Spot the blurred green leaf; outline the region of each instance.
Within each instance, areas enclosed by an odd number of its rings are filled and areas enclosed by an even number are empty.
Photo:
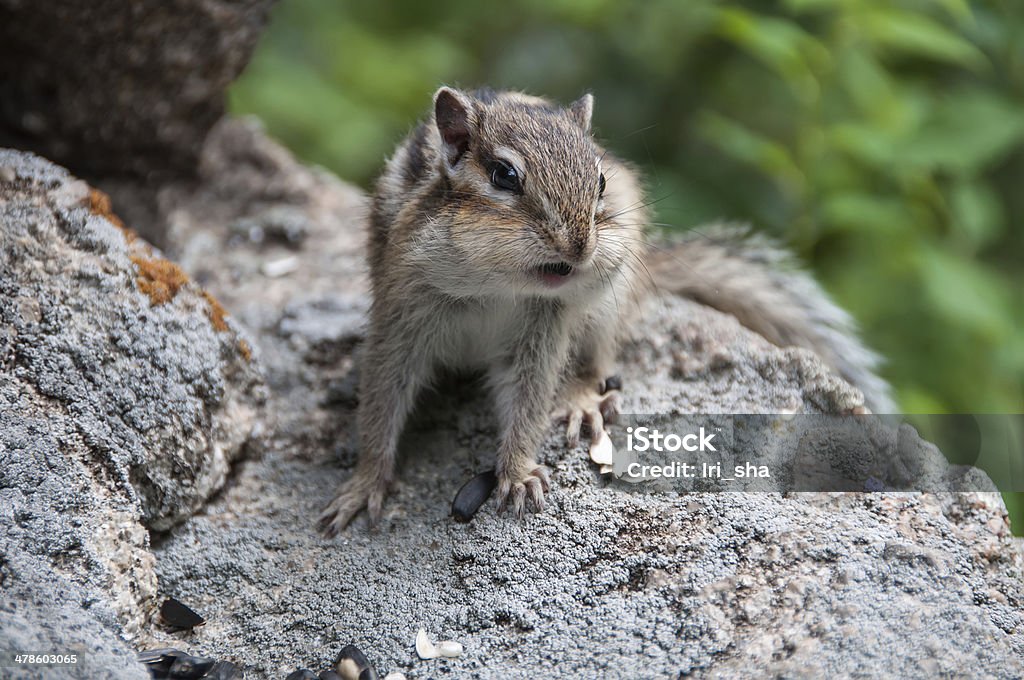
[[[734,42],[777,72],[800,99],[806,102],[812,102],[818,98],[820,90],[811,65],[825,65],[830,59],[828,51],[817,40],[807,33],[795,22],[769,17],[755,15],[744,10],[733,8],[723,8],[719,14],[719,34]]]
[[[1004,218],[998,195],[990,186],[974,181],[961,181],[953,185],[950,196],[950,205],[953,216],[953,225],[971,247],[974,252],[995,240],[1001,234]]]
[[[837,193],[830,196],[822,203],[822,221],[836,228],[853,232],[874,231],[896,238],[912,233],[918,222],[909,207],[901,200],[853,191],[848,193]]]
[[[938,401],[934,397],[928,390],[917,387],[907,387],[899,390],[898,397],[903,408],[906,413],[915,414],[940,414],[949,412],[945,405]]]
[[[957,20],[973,23],[973,15],[968,0],[937,0],[938,4],[946,8],[950,15]]]
[[[747,163],[761,170],[789,191],[797,194],[802,191],[804,184],[803,176],[786,147],[779,143],[741,124],[714,113],[705,112],[698,118],[697,130],[704,138],[737,160]]]
[[[829,142],[834,149],[844,152],[867,165],[882,168],[889,168],[893,166],[898,155],[896,144],[897,137],[887,130],[866,124],[856,123],[841,123],[833,126],[828,130]]]
[[[859,16],[859,24],[865,35],[876,43],[895,52],[947,62],[974,70],[980,70],[990,65],[983,53],[967,40],[922,13],[904,11],[890,7],[868,9]]]
[[[975,262],[958,258],[942,250],[932,248],[922,249],[917,254],[917,263],[922,273],[926,292],[933,307],[951,323],[973,329],[989,338],[1004,339],[1012,333],[1012,316],[1009,297],[1004,286],[998,279]]]
[[[861,50],[845,50],[837,61],[844,88],[862,113],[874,119],[883,119],[888,116],[878,114],[885,112],[895,99],[895,84],[880,62],[871,53]]]
[[[796,14],[834,10],[847,4],[847,0],[784,0],[783,5],[788,9]]]
[[[904,143],[899,152],[905,162],[924,167],[933,167],[964,175],[973,175],[1017,149],[1024,136],[1024,112],[1020,105],[994,93],[971,91],[961,91],[939,100],[932,116],[924,123],[920,131]]]

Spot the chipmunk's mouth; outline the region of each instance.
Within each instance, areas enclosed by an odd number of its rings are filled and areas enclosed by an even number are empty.
[[[567,263],[562,262],[541,265],[535,268],[536,273],[545,284],[552,287],[560,286],[569,280],[575,272],[575,268]]]

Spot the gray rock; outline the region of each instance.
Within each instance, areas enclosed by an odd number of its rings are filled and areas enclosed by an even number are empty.
[[[162,226],[154,206],[156,191],[168,181],[191,181],[205,136],[225,112],[225,90],[248,62],[275,0],[93,0],[0,0],[0,146],[33,151],[66,167],[113,197],[117,213],[129,221],[139,234],[158,246],[163,244]]]
[[[108,177],[192,173],[205,135],[224,112],[224,91],[247,62],[267,18],[273,0],[136,0],[132,2],[109,0],[28,2],[21,0],[0,0],[0,145],[31,149],[86,176]]]
[[[193,512],[225,483],[231,461],[239,456],[254,430],[263,393],[260,374],[245,338],[212,297],[142,241],[115,225],[106,200],[63,170],[31,154],[0,150],[0,369],[0,559],[4,614],[0,619],[0,645],[51,653],[82,648],[83,664],[60,671],[76,677],[137,677],[131,650],[121,639],[136,640],[150,627],[157,589],[147,528],[165,530]]]
[[[155,551],[160,583],[195,604],[209,619],[193,639],[201,654],[236,658],[256,677],[281,677],[296,667],[325,667],[344,644],[357,644],[381,673],[484,678],[595,677],[933,676],[1019,677],[1024,671],[1022,547],[1009,533],[1003,504],[997,494],[637,494],[614,489],[598,475],[582,447],[567,452],[554,429],[540,456],[554,471],[548,510],[521,523],[498,515],[489,502],[469,525],[456,523],[447,514],[460,484],[492,465],[497,429],[483,394],[470,383],[445,383],[424,402],[402,441],[404,460],[380,533],[370,534],[359,524],[338,541],[323,540],[314,533],[313,520],[355,462],[352,377],[358,362],[359,312],[365,307],[366,281],[362,260],[364,199],[332,178],[299,166],[250,124],[227,120],[215,129],[204,151],[200,189],[168,188],[161,196],[176,258],[210,287],[255,335],[272,390],[260,453],[204,511],[175,528]],[[627,412],[836,412],[856,404],[856,393],[806,350],[776,348],[727,317],[683,299],[655,299],[621,358]],[[264,211],[277,200],[309,217],[301,243],[239,240],[230,226]],[[420,661],[412,649],[417,628],[465,644],[462,658]],[[287,255],[299,257],[301,265],[285,276],[266,277],[260,263]]]

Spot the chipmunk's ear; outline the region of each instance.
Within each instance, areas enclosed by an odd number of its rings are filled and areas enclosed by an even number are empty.
[[[445,156],[450,166],[454,166],[469,147],[472,130],[475,123],[475,113],[471,99],[460,91],[447,87],[442,87],[434,94],[435,114],[435,121],[443,143]]]
[[[589,92],[571,104],[568,110],[570,114],[579,126],[586,132],[590,132],[593,107],[593,97]]]

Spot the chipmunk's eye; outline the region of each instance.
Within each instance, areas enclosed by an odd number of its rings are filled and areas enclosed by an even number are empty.
[[[493,185],[501,189],[521,194],[523,190],[521,176],[512,165],[500,160],[495,160],[490,167],[490,180]]]
[[[599,197],[602,197],[605,191],[606,185],[606,181],[605,176],[602,172],[599,177]]]

